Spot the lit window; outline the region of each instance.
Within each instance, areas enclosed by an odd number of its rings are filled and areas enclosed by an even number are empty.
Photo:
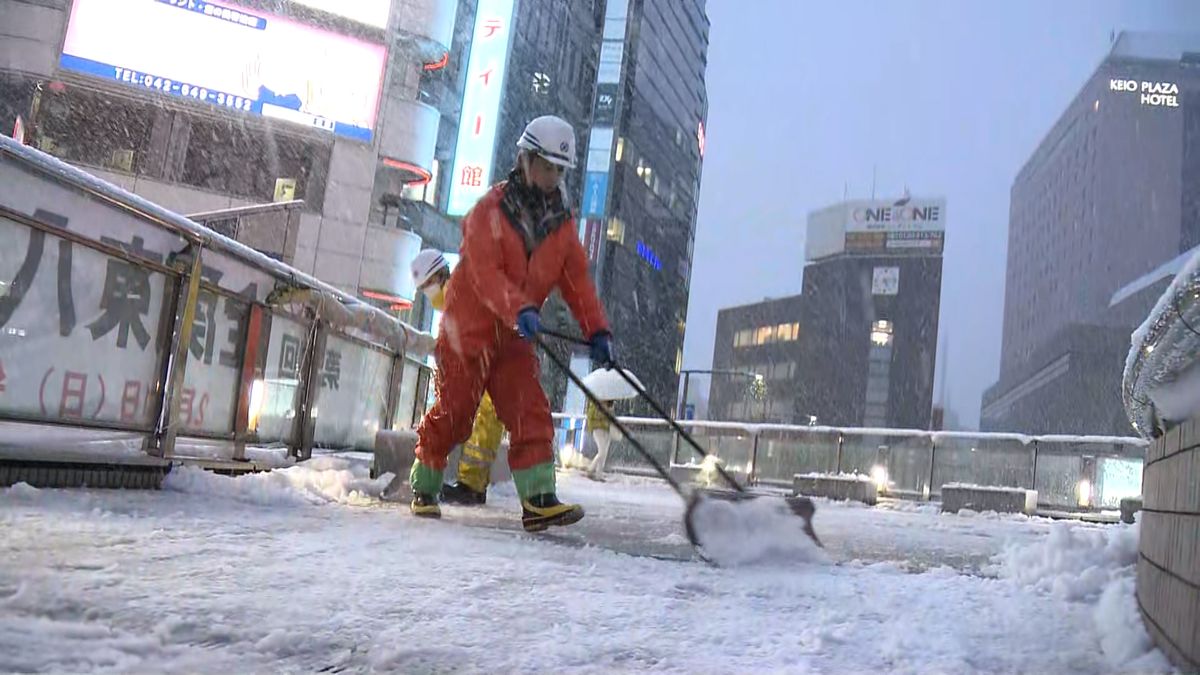
[[[625,141],[623,137],[618,137],[616,146],[615,157],[615,161],[619,162],[623,159]]]
[[[892,322],[888,320],[881,320],[873,322],[870,338],[873,345],[885,347],[890,345],[893,337]]]
[[[675,373],[678,374],[682,371],[682,362],[683,354],[681,349],[677,349],[677,354],[675,364]]]
[[[751,346],[753,339],[753,335],[750,329],[739,331],[735,336],[735,347],[740,347]]]
[[[614,217],[609,219],[607,230],[607,239],[613,241],[624,244],[625,228],[623,221],[616,217]]]

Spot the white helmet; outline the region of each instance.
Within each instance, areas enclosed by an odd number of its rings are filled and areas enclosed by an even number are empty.
[[[574,168],[576,164],[575,135],[572,126],[562,118],[552,115],[546,115],[535,118],[527,125],[517,143],[518,148],[536,153],[551,163],[568,168]]]
[[[447,269],[449,265],[442,253],[435,249],[425,249],[418,253],[411,265],[414,284],[417,289],[421,289],[433,276],[443,269]]]

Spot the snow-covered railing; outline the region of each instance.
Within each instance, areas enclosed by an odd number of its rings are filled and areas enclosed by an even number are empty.
[[[1197,365],[1200,347],[1200,254],[1196,253],[1183,267],[1160,298],[1147,318],[1132,335],[1124,372],[1122,392],[1126,411],[1136,431],[1146,438],[1158,437],[1171,426],[1200,413],[1200,369]]]
[[[884,492],[926,498],[939,497],[942,484],[967,483],[1038,490],[1040,503],[1047,507],[1078,509],[1115,508],[1121,498],[1138,494],[1146,440],[1134,437],[1048,435],[770,424],[700,420],[678,420],[706,449],[720,458],[728,470],[751,483],[789,485],[796,474],[847,475],[870,475]],[[681,467],[698,468],[701,461],[662,419],[619,417],[662,462]],[[582,449],[589,445],[583,416],[558,413],[559,445]],[[642,460],[619,441],[610,449],[609,462],[615,469],[644,467]]]
[[[140,434],[151,455],[171,457],[177,435],[229,442],[233,459],[243,459],[247,444],[284,444],[302,458],[316,447],[371,447],[377,429],[411,425],[423,409],[430,373],[422,361],[432,349],[432,337],[334,287],[191,220],[34,149],[0,137],[0,250],[11,254],[0,258],[0,411],[0,420]]]

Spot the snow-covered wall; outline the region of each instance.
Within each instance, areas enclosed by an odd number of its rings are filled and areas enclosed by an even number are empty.
[[[1200,467],[1195,450],[1200,447],[1200,301],[1200,252],[1184,265],[1142,325],[1134,332],[1124,374],[1123,399],[1130,419],[1138,433],[1154,440],[1147,453],[1143,473],[1144,508],[1139,515],[1141,531],[1136,583],[1137,600],[1150,636],[1175,663],[1186,671],[1200,670],[1200,549],[1195,545],[1200,537]]]
[[[1148,438],[1159,436],[1171,426],[1200,413],[1200,368],[1193,367],[1200,355],[1200,294],[1200,252],[1197,252],[1182,268],[1144,322],[1132,335],[1123,378],[1123,399],[1131,423],[1141,435]]]

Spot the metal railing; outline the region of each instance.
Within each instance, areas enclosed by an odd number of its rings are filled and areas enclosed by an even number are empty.
[[[308,457],[314,447],[372,449],[376,430],[410,426],[423,413],[431,371],[423,364],[431,338],[342,292],[265,255],[37,151],[0,138],[0,421],[136,433],[147,453],[160,457],[177,456],[176,439],[190,437],[228,442],[232,459],[244,459],[246,445],[284,445],[295,457]],[[357,318],[352,323],[335,320],[347,314]]]
[[[1090,436],[1029,436],[1013,434],[802,426],[687,420],[678,423],[722,462],[729,473],[748,484],[791,486],[794,475],[812,473],[835,475],[854,474],[870,475],[886,494],[927,499],[940,497],[942,486],[953,482],[1037,490],[1040,507],[1070,509],[1116,509],[1121,498],[1139,494],[1146,442],[1138,438]],[[700,457],[662,420],[624,417],[620,418],[658,460],[675,468],[701,469]],[[583,416],[555,414],[559,447],[584,448],[587,432]],[[647,466],[628,444],[618,440],[611,445],[607,462],[610,470],[642,472]]]

